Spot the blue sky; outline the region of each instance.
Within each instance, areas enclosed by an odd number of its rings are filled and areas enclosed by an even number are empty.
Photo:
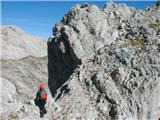
[[[47,39],[52,33],[52,28],[55,24],[56,23],[60,21],[64,15],[65,14],[77,3],[81,3],[79,4],[85,3],[85,1],[82,2],[78,1],[38,1],[40,2],[32,1],[25,2],[23,1],[16,2],[8,1],[4,1],[1,3],[2,15],[2,25],[14,25],[19,27],[29,34],[42,37],[42,38]],[[139,9],[143,9],[147,6],[153,5],[155,1],[151,0],[153,1],[122,1],[122,2],[127,4],[127,5],[135,7]],[[93,1],[88,3],[95,4],[100,8],[104,6],[106,2],[104,1]],[[116,1],[119,3],[120,3],[120,1]]]

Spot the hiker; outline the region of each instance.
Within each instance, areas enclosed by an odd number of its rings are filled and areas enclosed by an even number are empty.
[[[47,113],[45,106],[47,98],[47,94],[44,88],[44,86],[42,83],[39,85],[39,89],[36,96],[35,100],[34,100],[36,105],[39,107],[40,113],[40,117],[41,117],[45,116],[43,115]]]

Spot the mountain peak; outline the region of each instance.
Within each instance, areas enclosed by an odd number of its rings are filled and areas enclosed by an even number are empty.
[[[1,29],[1,33],[0,35],[2,38],[3,42],[2,47],[1,58],[6,59],[19,59],[28,56],[32,55],[36,57],[42,57],[47,55],[47,52],[46,41],[40,38],[32,36],[29,35],[19,28],[15,26],[1,26],[0,29]],[[38,46],[40,47],[37,47]]]

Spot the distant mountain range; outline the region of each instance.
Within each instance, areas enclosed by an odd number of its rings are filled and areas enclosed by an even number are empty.
[[[45,85],[45,87],[48,92],[48,87],[47,83],[48,79],[47,62],[47,44],[46,40],[44,40],[38,37],[31,36],[15,26],[2,26],[0,27],[1,33],[1,35],[0,35],[2,39],[1,44],[2,48],[1,53],[1,78],[2,82],[1,87],[2,85],[1,98],[0,119],[3,120],[12,120],[21,119],[19,120],[25,119],[23,120],[39,119],[39,112],[38,108],[36,108],[33,101],[36,95],[37,89],[38,84],[42,81]],[[48,95],[50,95],[49,92]]]
[[[20,29],[15,26],[1,26],[0,28],[1,32],[0,37],[1,37],[3,41],[2,40],[2,45],[1,58],[6,59],[20,59],[27,56],[31,56],[40,57],[47,56],[47,45],[46,41],[39,37],[37,37],[29,35]]]

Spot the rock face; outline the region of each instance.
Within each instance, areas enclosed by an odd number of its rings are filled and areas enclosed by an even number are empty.
[[[45,45],[46,44],[45,40],[42,39],[38,37],[31,36],[27,34],[20,29],[15,26],[1,26],[0,28],[1,32],[0,37],[3,39],[1,47],[2,49],[1,54],[1,58],[6,59],[20,59],[25,57],[28,56],[42,57],[47,55],[47,52],[46,54],[47,49]]]
[[[2,85],[1,92],[1,98],[0,105],[1,103],[0,114],[0,119],[3,120],[27,120],[32,119],[34,120],[39,119],[39,109],[34,104],[34,99],[36,94],[37,88],[37,86],[40,81],[40,80],[44,82],[46,89],[47,87],[47,81],[48,77],[47,66],[47,42],[39,38],[33,37],[28,35],[18,28],[14,26],[2,26],[1,29],[1,35],[2,39],[1,44],[2,48],[1,59],[1,87]],[[50,110],[48,116],[50,119],[52,110]],[[50,97],[50,94],[47,95]],[[47,103],[50,104],[50,102]]]
[[[147,8],[144,10],[139,10],[129,7],[124,4],[119,4],[107,3],[103,9],[100,9],[96,6],[87,4],[77,5],[70,10],[63,18],[61,22],[57,23],[53,30],[53,35],[48,42],[48,63],[49,79],[48,84],[53,96],[57,102],[56,102],[59,106],[54,117],[58,119],[73,120],[78,119],[95,120],[93,119],[104,120],[155,120],[160,118],[160,53],[159,49],[160,39],[159,31],[160,27],[160,15],[158,3],[151,7]]]

